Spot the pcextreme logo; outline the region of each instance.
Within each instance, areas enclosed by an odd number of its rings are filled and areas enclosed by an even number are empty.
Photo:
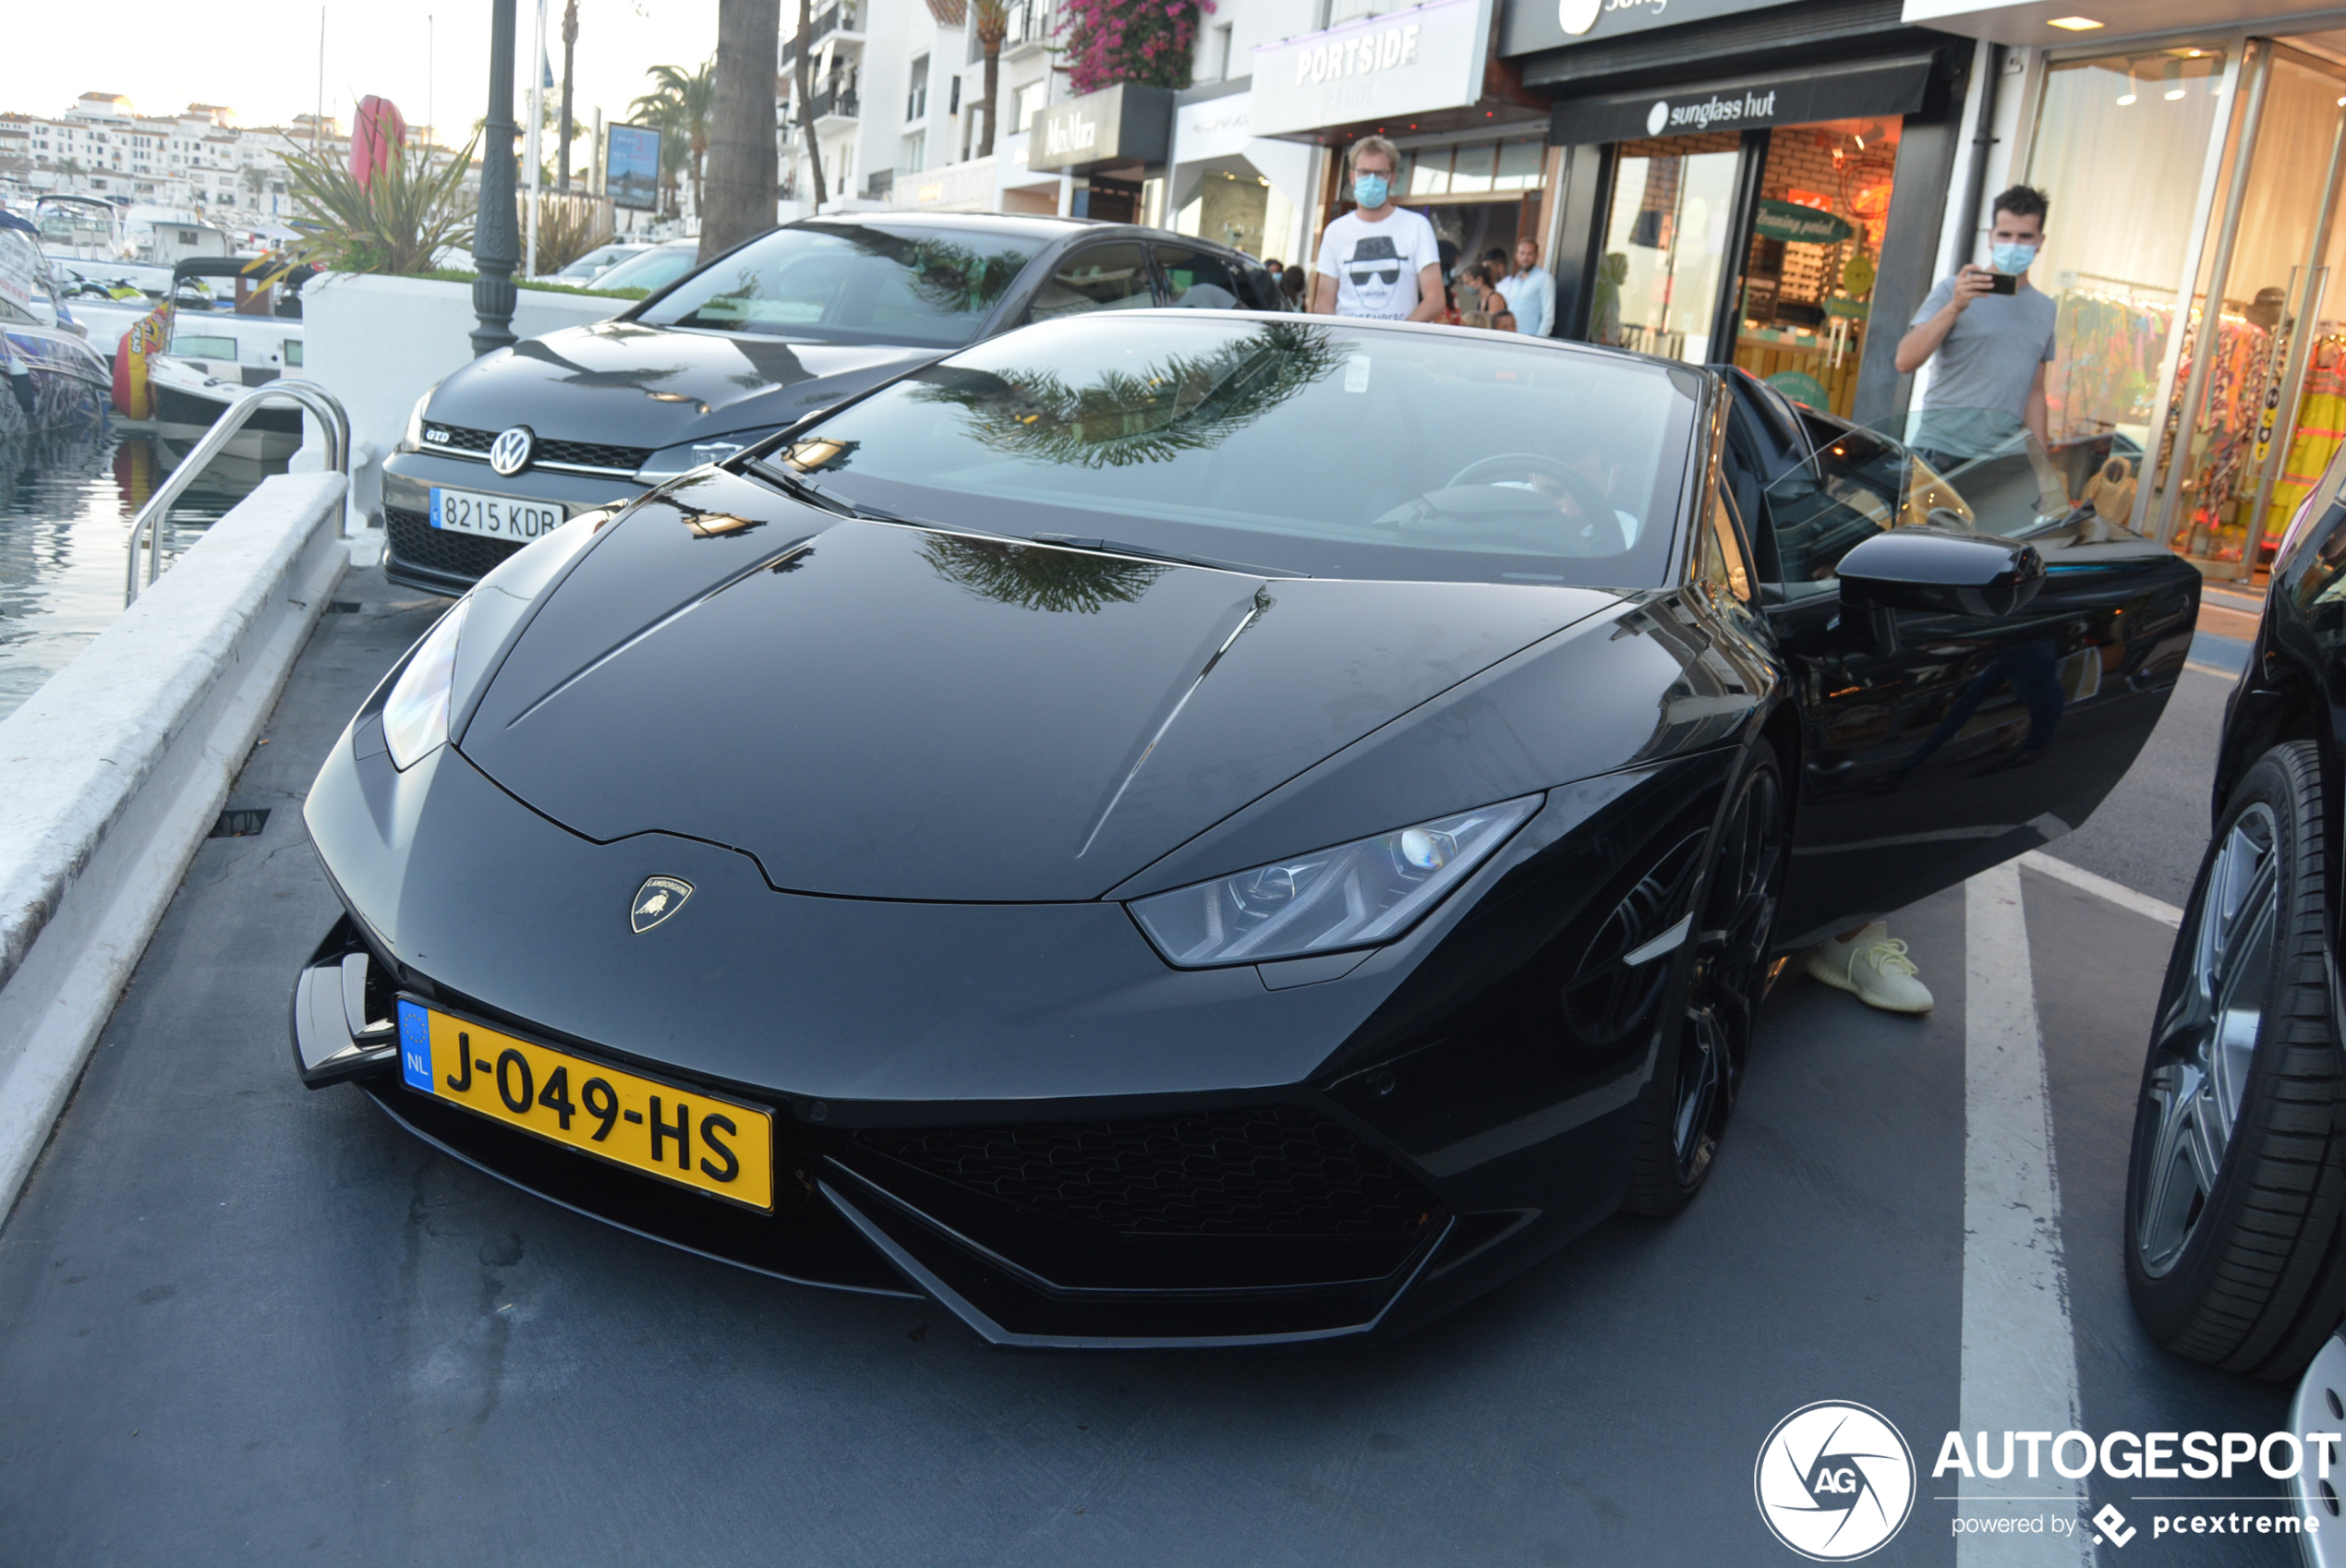
[[[1754,1474],[1755,1497],[1762,1518],[1782,1544],[1802,1556],[1819,1562],[1844,1562],[1865,1557],[1891,1540],[1906,1522],[1916,1493],[1916,1464],[1903,1435],[1884,1416],[1862,1405],[1820,1401],[1796,1410],[1778,1423],[1761,1445]]]

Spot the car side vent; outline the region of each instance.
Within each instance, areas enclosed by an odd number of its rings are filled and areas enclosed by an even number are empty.
[[[1691,834],[1663,854],[1634,886],[1603,923],[1561,996],[1567,1022],[1577,1036],[1593,1044],[1610,1043],[1643,1020],[1671,966],[1663,954],[1641,963],[1629,963],[1628,959],[1664,935],[1684,914],[1699,869],[1703,833]]]

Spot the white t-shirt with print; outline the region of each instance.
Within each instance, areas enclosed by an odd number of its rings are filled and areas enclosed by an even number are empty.
[[[1338,316],[1407,320],[1420,303],[1418,281],[1421,268],[1440,262],[1436,235],[1430,223],[1420,214],[1398,207],[1379,223],[1366,222],[1356,209],[1330,222],[1321,239],[1314,271],[1336,280]]]

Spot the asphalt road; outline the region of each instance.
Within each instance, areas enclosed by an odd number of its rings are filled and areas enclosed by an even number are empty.
[[[1923,1466],[1913,1517],[1872,1562],[1953,1563],[1952,1482],[1928,1471],[1991,1345],[1965,1365],[1966,900],[1955,888],[1897,920],[1941,1003],[1926,1019],[1891,1019],[1803,979],[1781,985],[1768,1008],[1748,1090],[1710,1190],[1675,1224],[1614,1220],[1504,1289],[1387,1348],[1327,1355],[1057,1356],[988,1351],[938,1309],[788,1286],[611,1230],[509,1189],[409,1140],[349,1087],[311,1094],[294,1080],[284,1039],[289,977],[335,912],[301,832],[298,799],[347,711],[436,608],[359,573],[342,590],[361,610],[327,618],[231,802],[272,810],[261,836],[206,842],[0,1240],[0,1564],[405,1562],[1029,1564],[1765,1564],[1798,1562],[1766,1535],[1752,1499],[1754,1455],[1778,1419],[1813,1400],[1861,1401],[1897,1423]],[[2026,938],[2043,1040],[2082,1428],[2265,1432],[2284,1419],[2285,1391],[2207,1372],[2158,1354],[2136,1332],[2120,1272],[2119,1205],[2132,1097],[2169,930],[2053,879],[2024,873]],[[2190,673],[2136,776],[2061,852],[2167,901],[2181,899],[2205,834],[2209,752],[2225,681]],[[2108,1563],[2286,1564],[2294,1550],[2274,1537],[2153,1538],[2138,1494],[2277,1495],[2273,1481],[2094,1484],[2088,1510],[2114,1502],[2142,1532]]]

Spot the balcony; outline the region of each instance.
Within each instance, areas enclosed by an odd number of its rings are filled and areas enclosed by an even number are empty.
[[[1051,43],[1056,19],[1053,0],[1020,0],[1009,8],[1009,26],[1002,52],[1003,59],[1015,60],[1047,50]]]
[[[815,94],[810,104],[816,131],[820,133],[833,132],[853,127],[860,118],[860,100],[856,90],[851,88],[820,90]]]
[[[862,0],[842,0],[814,14],[804,42],[810,50],[818,46],[827,39],[836,34],[841,42],[859,44],[864,42]],[[781,58],[785,71],[794,66],[801,40],[794,37],[783,43]]]

